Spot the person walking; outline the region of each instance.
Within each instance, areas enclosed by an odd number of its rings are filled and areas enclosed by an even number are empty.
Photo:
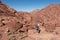
[[[35,24],[35,29],[36,29],[39,34],[41,30],[40,31],[39,24],[37,24],[36,26]]]

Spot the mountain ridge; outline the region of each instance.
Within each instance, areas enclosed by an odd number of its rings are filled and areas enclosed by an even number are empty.
[[[54,39],[59,40],[60,40],[60,33],[59,28],[60,30],[59,26],[60,28],[60,4],[52,4],[41,10],[35,10],[31,12],[25,12],[21,11],[19,12],[2,3],[1,1],[0,4],[0,35],[2,35],[2,37],[0,36],[1,37],[0,40],[41,40],[39,39],[44,40],[56,40]]]

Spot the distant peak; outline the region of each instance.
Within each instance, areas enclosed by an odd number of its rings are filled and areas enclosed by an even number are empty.
[[[48,6],[52,7],[56,6],[54,7],[59,6],[60,6],[60,4],[51,4]]]
[[[0,1],[0,4],[2,4],[2,1]]]
[[[60,4],[49,4],[52,5],[60,5]]]

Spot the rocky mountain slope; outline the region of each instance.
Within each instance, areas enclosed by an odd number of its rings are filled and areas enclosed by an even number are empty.
[[[59,26],[60,22],[60,17],[59,19],[60,15],[60,4],[54,4],[50,5],[45,8],[41,10],[39,10],[33,11],[29,13],[30,12],[18,12],[15,10],[9,7],[1,2],[0,3],[0,40],[60,40],[60,24]]]
[[[60,16],[59,18],[60,14],[60,5],[58,4],[53,4],[51,5],[50,5],[47,7],[41,10],[36,12],[31,12],[35,15],[34,16],[36,15],[36,19],[38,19],[38,22],[42,22],[44,27],[46,28],[46,31],[48,31],[52,32],[54,28],[55,30],[56,27],[60,27],[59,23],[60,24],[59,20],[60,22]],[[48,28],[48,26],[49,26],[49,27]]]

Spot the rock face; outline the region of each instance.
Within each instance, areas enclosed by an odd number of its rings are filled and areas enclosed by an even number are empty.
[[[60,24],[59,20],[60,21],[60,15],[59,15],[60,14],[60,4],[53,4],[48,6],[47,7],[41,10],[36,10],[36,11],[34,11],[32,13],[35,18],[35,22],[40,24],[40,28],[41,28],[41,33],[40,33],[40,36],[38,36],[38,39],[35,40],[40,40],[41,39],[41,40],[60,40],[60,33],[59,32],[60,32],[59,29],[60,29],[60,25],[59,24]],[[32,34],[31,37],[33,36]],[[54,37],[53,35],[55,35]],[[45,33],[47,33],[45,34]],[[46,35],[46,34],[48,34]],[[40,37],[40,36],[42,36]],[[41,38],[39,39],[39,38]],[[42,33],[42,34],[41,34]],[[34,35],[35,36],[35,35]],[[37,36],[37,35],[36,35]],[[48,36],[47,36],[48,35]],[[59,35],[59,36],[58,35]],[[51,37],[52,37],[52,38]]]
[[[60,5],[58,4],[54,4],[50,5],[47,7],[41,10],[39,10],[33,11],[29,13],[30,12],[18,12],[15,10],[9,7],[1,2],[0,3],[0,40],[60,40],[60,33],[59,28],[60,30],[60,26],[59,23],[60,25],[60,20],[59,15],[60,17],[59,13],[60,15]]]
[[[18,12],[15,10],[9,7],[1,2],[0,3],[0,40],[22,40],[23,38],[28,36],[27,32],[29,31],[27,30],[34,28],[33,26],[35,25],[33,19],[32,15],[30,13],[26,12]]]
[[[59,9],[60,5],[55,4],[51,4],[53,5],[50,5],[47,7],[39,11],[33,12],[32,13],[37,16],[35,17],[39,20],[36,21],[41,22],[43,23],[42,27],[43,25],[46,29],[46,31],[53,31],[53,29],[57,28],[55,27],[60,27],[59,23],[60,24],[59,20],[60,21],[59,15],[60,17],[59,13],[60,15],[60,7]]]
[[[7,6],[1,2],[0,3],[0,15],[15,15],[13,14],[17,11]]]

